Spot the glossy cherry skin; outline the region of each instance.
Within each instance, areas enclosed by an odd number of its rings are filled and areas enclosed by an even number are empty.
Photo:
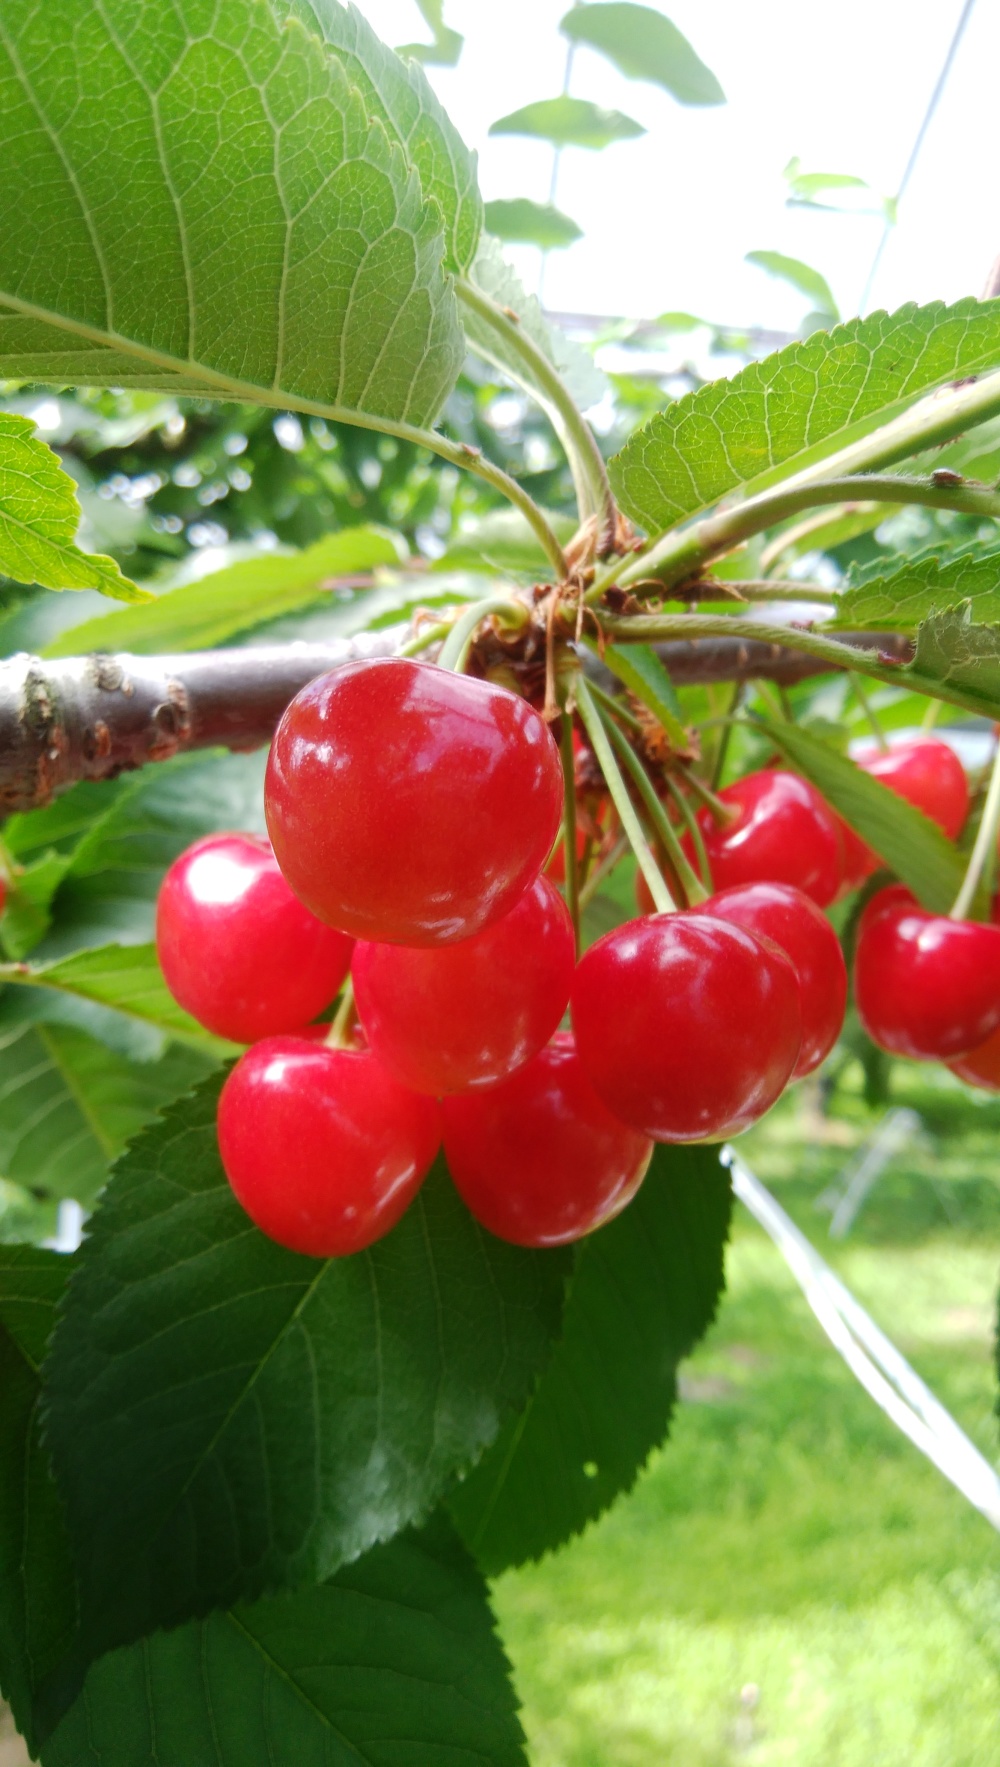
[[[296,894],[322,919],[357,938],[415,946],[439,945],[470,937],[508,912],[541,869],[555,840],[562,807],[562,772],[557,748],[545,723],[525,700],[498,686],[414,660],[388,658],[346,665],[310,683],[289,705],[276,731],[267,767],[265,801],[268,826],[280,866]]]
[[[707,808],[698,811],[715,891],[720,891],[743,884],[764,881],[784,882],[800,889],[821,907],[829,906],[840,890],[843,864],[842,845],[836,819],[822,797],[809,782],[791,772],[763,769],[735,782],[719,793],[723,804],[739,813],[729,825],[720,828]],[[685,848],[693,862],[690,838],[685,836]]]
[[[919,1059],[952,1059],[978,1047],[1000,1026],[1000,926],[957,921],[923,911],[906,888],[897,885],[878,892],[864,910],[859,924],[855,961],[855,998],[862,1025],[873,1041],[892,1053]]]
[[[932,738],[917,738],[894,744],[886,751],[874,745],[860,752],[855,758],[859,766],[926,815],[940,827],[948,839],[954,840],[961,831],[969,810],[969,793],[966,775],[959,759],[947,744]],[[855,889],[882,864],[880,858],[843,822],[841,828],[844,845],[844,890]]]
[[[359,942],[352,965],[358,1013],[370,1048],[400,1082],[418,1091],[438,1096],[493,1084],[521,1066],[540,1050],[558,1026],[568,1002],[575,964],[575,942],[569,912],[553,884],[539,876],[509,913],[479,934],[454,945],[428,949]]]
[[[331,1049],[305,1038],[279,1037],[262,1040],[245,1053],[225,1081],[218,1107],[218,1139],[223,1166],[236,1197],[258,1227],[269,1237],[291,1250],[323,1258],[356,1253],[385,1235],[402,1216],[426,1176],[440,1145],[440,1113],[435,1102],[401,1088],[369,1051]]]
[[[168,869],[157,899],[156,949],[167,984],[178,1003],[214,1034],[243,1043],[302,1028],[333,1000],[348,972],[353,942],[314,917],[291,891],[267,842],[254,836],[233,833],[207,837],[186,850]]]
[[[847,972],[840,941],[827,919],[808,896],[791,886],[774,883],[744,885],[718,894],[700,907],[699,913],[719,916],[761,937],[772,940],[787,956],[799,981],[802,1024],[801,1048],[792,1077],[798,1079],[814,1070],[826,1057],[842,1030],[847,996]]]
[[[535,1058],[498,1086],[443,1101],[445,1156],[459,1192],[476,1218],[496,1236],[523,1246],[551,1247],[577,1240],[618,1215],[639,1189],[652,1155],[652,1142],[613,1117],[590,1084],[569,1034],[561,1033]]]
[[[1000,1091],[1000,1029],[997,1029],[986,1041],[963,1056],[953,1059],[946,1064],[955,1074],[969,1084],[980,1089],[993,1092]]]
[[[799,1056],[801,1037],[800,989],[791,964],[778,947],[733,924],[699,911],[637,919],[605,935],[580,959],[570,1002],[578,1051],[594,1085],[613,1114],[655,1140],[667,1142],[718,1140],[741,1132],[768,1110],[791,1078]]]

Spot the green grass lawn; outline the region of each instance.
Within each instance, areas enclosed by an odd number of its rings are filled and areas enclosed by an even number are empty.
[[[752,1220],[739,1212],[728,1262],[728,1292],[715,1327],[685,1370],[685,1394],[669,1445],[654,1457],[630,1495],[562,1553],[500,1579],[495,1588],[500,1621],[514,1664],[536,1767],[778,1767],[996,1767],[1000,1760],[1000,1537],[885,1419],[830,1347],[776,1250]],[[897,1068],[893,1099],[921,1110],[928,1140],[900,1156],[881,1181],[846,1243],[831,1242],[814,1200],[874,1120],[846,1083],[836,1109],[845,1145],[822,1144],[796,1102],[785,1105],[742,1144],[750,1162],[989,1458],[995,1458],[993,1311],[1000,1252],[1000,1103],[974,1101],[948,1079]]]

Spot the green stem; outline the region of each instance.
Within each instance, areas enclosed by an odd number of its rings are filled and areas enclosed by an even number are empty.
[[[664,777],[669,792],[680,813],[695,852],[700,879],[709,893],[712,889],[711,871],[704,839],[700,825],[686,794],[671,773],[666,773]]]
[[[590,680],[589,685],[591,693],[598,701],[600,705],[606,709],[637,733],[643,729],[640,719],[626,706],[622,700],[608,693],[594,682]]]
[[[737,812],[725,804],[717,794],[692,770],[686,770],[683,775],[685,782],[703,806],[709,810],[716,824],[720,829],[727,827],[735,818]]]
[[[617,750],[641,796],[653,828],[663,847],[689,906],[706,901],[708,894],[683,851],[675,829],[666,814],[646,770],[625,736],[611,719],[607,718],[604,722],[613,745]]]
[[[714,791],[719,788],[727,757],[731,735],[746,689],[745,682],[737,682],[733,689],[728,711],[724,719],[718,748],[712,772],[711,785]]]
[[[436,642],[446,639],[454,627],[451,623],[441,622],[428,627],[405,643],[397,654],[404,658],[419,654]]]
[[[950,919],[959,920],[967,918],[977,892],[990,851],[995,848],[1000,827],[1000,742],[998,742],[982,816],[963,882],[950,913]]]
[[[616,760],[597,705],[583,676],[577,676],[574,687],[577,709],[603,774],[623,828],[648,886],[657,911],[663,913],[674,912],[675,904],[661,875]]]
[[[357,1019],[353,982],[350,975],[345,985],[341,1001],[324,1042],[326,1047],[337,1050],[353,1047],[352,1032]]]
[[[459,278],[455,286],[459,297],[471,311],[475,312],[504,342],[508,350],[522,362],[528,372],[521,383],[529,394],[540,400],[554,422],[569,459],[575,483],[581,521],[594,514],[601,518],[604,542],[609,546],[613,538],[617,513],[603,457],[594,436],[551,361],[526,332],[523,325],[469,281]]]
[[[451,626],[438,658],[439,666],[460,672],[464,666],[479,626],[490,616],[500,619],[502,623],[514,627],[524,626],[529,618],[528,610],[521,604],[511,601],[510,596],[486,598],[469,605]]]
[[[573,926],[577,957],[580,950],[580,918],[579,879],[576,848],[577,833],[575,763],[573,744],[573,719],[564,710],[561,721],[560,746],[564,785],[564,864],[566,899]]]
[[[589,875],[580,892],[580,904],[581,910],[585,909],[607,877],[616,867],[628,850],[629,844],[627,837],[621,836],[611,849]]]
[[[853,676],[851,683],[852,689],[862,709],[872,731],[879,749],[884,752],[888,752],[889,744],[873,706],[870,698],[859,677]]]
[[[921,721],[920,730],[929,734],[934,729],[942,709],[942,701],[935,699],[931,699]]]
[[[809,582],[792,582],[764,579],[725,579],[720,581],[720,588],[736,592],[744,601],[755,602],[781,601],[819,603],[835,606],[838,598],[838,592]],[[711,582],[699,581],[698,588],[700,598],[711,601]]]

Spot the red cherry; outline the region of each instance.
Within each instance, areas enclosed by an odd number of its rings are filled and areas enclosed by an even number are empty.
[[[560,840],[545,868],[545,876],[557,884],[564,884],[566,875],[565,864],[565,842]],[[586,850],[588,839],[587,833],[578,821],[575,834],[575,849],[577,861],[581,860]]]
[[[568,1033],[562,1033],[529,1063],[499,1085],[477,1093],[446,1099],[442,1107],[446,1159],[458,1190],[476,1218],[492,1233],[516,1244],[539,1247],[563,1244],[583,1237],[621,1212],[637,1191],[653,1154],[650,1140],[613,1118],[591,1085]]]
[[[297,1037],[274,1037],[257,1043],[241,1057],[224,1084],[218,1107],[218,1136],[223,1168],[239,1201],[261,1231],[289,1249],[319,1257],[343,1256],[360,1251],[387,1233],[402,1216],[432,1165],[441,1140],[438,1105],[399,1086],[370,1052],[328,1048]]]
[[[543,866],[557,832],[563,801],[559,753],[544,721],[523,699],[494,684],[407,659],[389,658],[346,665],[312,682],[290,703],[278,727],[268,761],[264,804],[277,859],[296,894],[321,918],[358,938],[415,946],[439,945],[471,936],[509,911]]]
[[[919,1059],[949,1059],[975,1049],[1000,1025],[1000,926],[958,921],[924,911],[904,886],[896,885],[877,892],[865,909],[859,924],[855,962],[855,997],[862,1024],[872,1040],[892,1053]]]
[[[750,882],[772,881],[790,884],[802,890],[822,908],[832,902],[840,889],[843,862],[841,840],[834,815],[811,783],[791,772],[764,769],[742,778],[719,793],[724,804],[740,813],[730,824],[720,828],[707,808],[698,812],[715,889],[719,891]],[[690,838],[685,836],[685,849],[693,863]]]
[[[506,1077],[538,1052],[556,1029],[568,1002],[575,963],[574,933],[568,910],[552,883],[540,876],[509,913],[476,936],[451,946],[428,949],[359,942],[353,964],[357,1009],[370,1048],[403,1085],[436,1096],[491,1084]]]
[[[940,827],[948,839],[954,840],[962,829],[969,810],[968,782],[961,763],[950,746],[936,739],[917,738],[893,744],[889,751],[872,744],[855,757],[859,766],[926,815]],[[844,890],[855,889],[881,866],[882,860],[845,824],[841,824],[845,855]]]
[[[658,1141],[675,1142],[722,1139],[746,1128],[773,1104],[793,1074],[801,1042],[800,989],[790,962],[778,947],[735,925],[698,911],[634,920],[602,937],[581,959],[572,992],[572,1013],[579,1054],[596,1088],[613,1114]]]
[[[177,1001],[206,1028],[233,1041],[249,1043],[262,1037],[301,1029],[333,1000],[348,972],[352,941],[315,918],[291,891],[266,840],[244,834],[221,834],[196,842],[169,867],[158,895],[156,922],[157,953],[167,984]]]
[[[818,1067],[835,1043],[843,1024],[847,993],[847,971],[840,942],[830,923],[810,898],[792,886],[775,883],[757,883],[731,889],[715,896],[699,908],[700,913],[718,916],[774,943],[785,952],[797,976],[801,993],[802,1035],[801,1047],[792,1078],[801,1078]]]
[[[0,876],[0,914],[2,914],[6,905],[8,890],[7,880]]]
[[[955,1074],[969,1084],[986,1091],[1000,1091],[1000,1028],[983,1043],[963,1056],[953,1059],[946,1064]]]

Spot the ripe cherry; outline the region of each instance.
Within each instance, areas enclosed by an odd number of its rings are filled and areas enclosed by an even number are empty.
[[[728,825],[719,827],[708,808],[698,811],[715,891],[760,881],[784,882],[800,889],[822,908],[832,902],[840,889],[843,863],[841,839],[834,814],[810,782],[791,772],[764,769],[740,779],[719,794],[723,803],[738,813]],[[685,849],[693,863],[694,856],[689,837],[685,837]]]
[[[560,1033],[546,1049],[498,1086],[443,1101],[445,1155],[458,1190],[476,1218],[493,1234],[517,1244],[540,1247],[563,1244],[583,1237],[621,1212],[639,1188],[652,1154],[651,1142],[613,1117],[592,1087],[568,1033]]]
[[[721,1139],[747,1128],[773,1104],[793,1074],[801,1043],[800,989],[791,964],[778,947],[737,926],[700,911],[634,920],[602,937],[581,959],[572,991],[572,1016],[579,1054],[596,1089],[614,1114],[657,1141],[678,1142]]]
[[[968,782],[961,763],[950,746],[936,739],[917,738],[893,744],[887,751],[873,745],[864,749],[855,757],[859,766],[926,815],[940,827],[948,839],[954,840],[962,829],[969,810]],[[845,824],[841,824],[844,843],[844,890],[855,889],[880,867],[882,860]]]
[[[575,964],[574,934],[568,910],[552,883],[540,876],[506,915],[475,936],[451,946],[427,949],[361,942],[356,946],[353,967],[357,1008],[370,1048],[402,1084],[432,1095],[455,1093],[501,1080],[536,1054],[556,1029],[568,1002]]]
[[[1000,1029],[997,1029],[986,1041],[962,1056],[949,1061],[947,1065],[957,1076],[975,1087],[992,1092],[1000,1091]]]
[[[817,1068],[835,1043],[843,1025],[847,993],[847,971],[840,942],[830,923],[809,897],[789,884],[757,883],[734,888],[716,895],[698,909],[700,913],[718,916],[772,941],[785,952],[797,976],[801,993],[802,1045],[792,1078],[800,1078]]]
[[[369,1051],[332,1049],[303,1038],[274,1036],[256,1044],[242,1056],[226,1080],[218,1105],[218,1136],[223,1168],[240,1203],[263,1233],[292,1250],[323,1258],[357,1253],[389,1231],[405,1212],[432,1164],[440,1143],[439,1106],[401,1087]]]
[[[855,962],[855,997],[862,1025],[872,1040],[892,1053],[919,1059],[950,1059],[978,1048],[1000,1024],[1000,926],[953,920],[924,911],[904,886],[896,885],[876,893],[865,909],[859,924]]]
[[[266,840],[233,833],[207,837],[186,850],[168,869],[157,899],[156,948],[167,984],[177,1001],[211,1032],[238,1042],[252,1042],[261,1037],[301,1029],[332,1001],[348,972],[353,942],[312,916],[290,889]]]
[[[388,658],[346,665],[310,683],[288,706],[272,743],[265,784],[265,808],[276,857],[293,889],[318,917],[358,938],[414,946],[440,945],[472,936],[507,912],[542,868],[557,832],[563,800],[559,753],[544,721],[523,699],[501,687],[410,659]]]

